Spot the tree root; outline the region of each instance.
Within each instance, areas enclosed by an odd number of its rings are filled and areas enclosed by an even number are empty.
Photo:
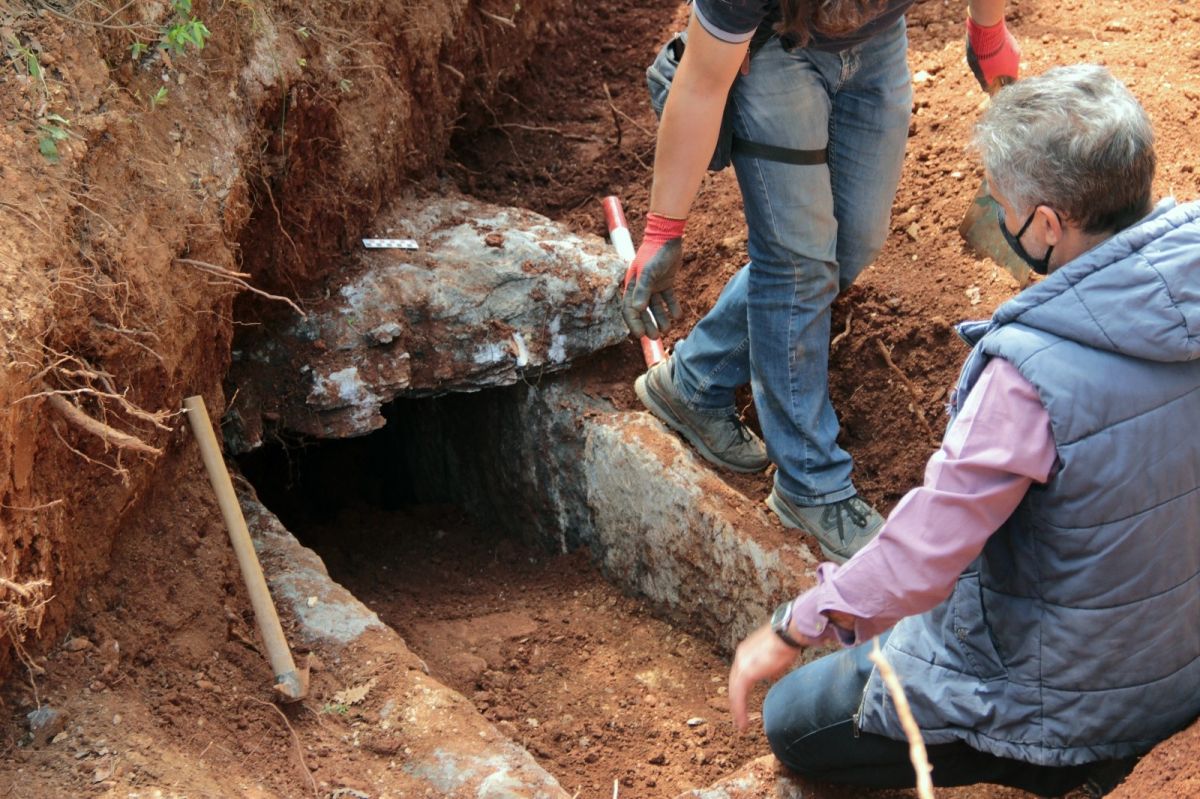
[[[61,393],[53,391],[43,385],[43,394],[53,408],[57,411],[69,422],[115,446],[159,457],[164,450],[149,445],[135,436],[123,432],[93,418],[71,402]]]
[[[928,436],[930,441],[937,443],[938,440],[919,405],[919,394],[916,388],[900,368],[895,364],[888,349],[881,339],[875,338],[879,350],[888,366],[899,378],[912,399],[912,408],[916,417]]]

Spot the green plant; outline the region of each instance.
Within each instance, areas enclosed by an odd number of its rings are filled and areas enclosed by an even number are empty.
[[[327,702],[321,709],[322,713],[330,714],[345,715],[349,712],[349,706],[343,703]]]
[[[157,91],[150,97],[151,110],[155,110],[158,106],[166,103],[169,91],[167,86],[164,85],[159,87]]]
[[[201,51],[212,34],[206,25],[192,14],[192,0],[174,0],[173,7],[175,14],[175,22],[164,30],[162,42],[164,48],[177,55],[185,53],[189,45]]]
[[[69,134],[66,128],[70,125],[69,121],[57,114],[48,114],[38,126],[39,136],[38,141],[40,154],[51,164],[59,164],[60,156],[58,150],[58,143],[67,139]]]
[[[131,60],[135,61],[139,61],[142,56],[148,51],[149,47],[147,44],[136,40],[130,47]]]

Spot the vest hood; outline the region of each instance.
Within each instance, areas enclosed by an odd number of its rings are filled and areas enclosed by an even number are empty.
[[[1016,322],[1098,349],[1156,362],[1180,362],[1200,359],[1200,201],[1177,206],[1173,199],[1163,199],[1143,221],[1117,234],[1054,271],[1048,276],[998,308],[992,319],[992,325]],[[1135,315],[1128,312],[1130,306],[1139,309]]]

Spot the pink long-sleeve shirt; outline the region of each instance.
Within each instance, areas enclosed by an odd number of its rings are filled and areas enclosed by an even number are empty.
[[[1048,415],[1032,385],[1009,362],[996,357],[987,364],[946,433],[941,446],[927,463],[923,485],[905,495],[889,516],[877,536],[842,566],[826,562],[817,568],[818,585],[796,598],[793,608],[791,628],[808,639],[852,645],[885,631],[904,617],[925,612],[949,597],[960,574],[981,552],[988,538],[1010,517],[1032,484],[1046,482],[1055,464],[1056,452]],[[841,611],[857,618],[853,636],[828,623],[827,611]]]

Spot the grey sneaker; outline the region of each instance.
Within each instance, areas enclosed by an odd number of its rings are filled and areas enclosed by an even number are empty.
[[[773,488],[766,501],[769,508],[775,512],[785,527],[798,529],[815,536],[825,556],[836,563],[843,563],[859,550],[877,534],[884,521],[883,517],[868,504],[856,495],[835,503],[815,506],[796,506],[783,497]]]
[[[745,426],[735,413],[725,417],[708,416],[689,410],[676,392],[673,384],[672,361],[668,359],[652,367],[635,381],[635,391],[646,408],[667,425],[683,435],[710,462],[736,472],[751,473],[762,471],[769,463],[764,442]]]

